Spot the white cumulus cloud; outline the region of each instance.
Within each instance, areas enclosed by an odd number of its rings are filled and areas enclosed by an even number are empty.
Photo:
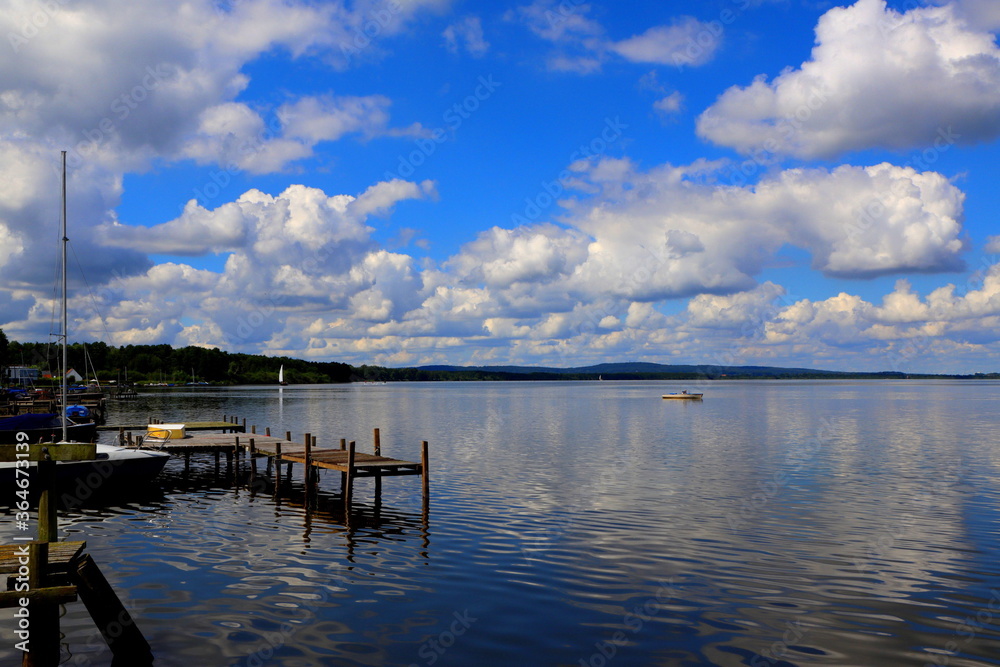
[[[851,6],[831,9],[818,21],[812,58],[796,69],[788,69],[769,82],[763,74],[746,87],[733,86],[699,117],[697,127],[699,136],[746,153],[761,151],[807,158],[830,157],[850,151],[876,147],[903,150],[934,145],[943,151],[953,144],[988,141],[1000,134],[1000,53],[993,35],[981,26],[964,20],[953,5],[914,8],[902,14],[886,7],[885,0],[859,0]]]

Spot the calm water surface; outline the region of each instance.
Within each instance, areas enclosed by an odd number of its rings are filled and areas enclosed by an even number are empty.
[[[704,402],[662,401],[660,394],[685,387],[652,382],[406,384],[167,390],[115,408],[110,421],[216,419],[232,414],[277,433],[319,433],[319,444],[334,446],[344,436],[370,452],[372,428],[380,427],[384,454],[418,461],[420,440],[430,440],[431,497],[428,514],[422,512],[419,477],[387,478],[377,506],[371,480],[359,481],[348,520],[339,501],[339,474],[323,474],[318,508],[308,514],[302,507],[301,468],[294,469],[291,489],[276,501],[267,482],[215,476],[214,458],[196,459],[185,476],[183,460],[170,461],[157,487],[115,504],[93,504],[60,514],[62,532],[68,539],[81,539],[133,613],[162,666],[464,665],[1000,665],[1000,382],[771,382],[707,383]],[[82,604],[68,604],[62,622],[66,665],[105,665],[111,660]],[[0,664],[20,664],[9,640],[0,649]],[[4,637],[14,636],[11,611],[0,616]],[[8,512],[0,538],[14,535]]]

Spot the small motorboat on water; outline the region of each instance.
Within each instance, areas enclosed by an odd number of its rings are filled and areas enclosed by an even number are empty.
[[[677,399],[698,400],[702,400],[703,396],[703,393],[690,393],[686,390],[678,393],[671,393],[662,395],[662,399]]]

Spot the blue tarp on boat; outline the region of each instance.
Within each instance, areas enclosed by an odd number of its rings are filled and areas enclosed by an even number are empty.
[[[74,419],[86,419],[91,416],[91,412],[87,407],[80,405],[71,405],[66,408],[67,417]]]
[[[23,431],[53,428],[61,428],[61,422],[58,415],[49,413],[45,414],[39,414],[29,413],[10,417],[0,418],[0,431]]]

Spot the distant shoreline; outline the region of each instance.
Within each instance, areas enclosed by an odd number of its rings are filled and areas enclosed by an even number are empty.
[[[762,379],[912,379],[1000,379],[1000,372],[955,374],[909,373],[898,371],[862,372],[764,366],[726,366],[715,364],[660,364],[648,362],[605,363],[571,368],[508,365],[476,366],[435,365],[399,368],[320,361],[227,352],[219,349],[190,346],[176,349],[168,345],[132,345],[117,347],[98,342],[88,344],[74,343],[69,346],[69,367],[86,372],[86,380],[96,377],[108,384],[144,386],[151,384],[185,386],[207,382],[216,385],[277,385],[279,370],[283,367],[285,380],[291,385],[359,382],[440,381],[589,381],[612,380],[697,381]],[[11,341],[6,350],[0,349],[0,366],[33,368],[40,374],[58,365],[53,348],[46,343],[23,343]]]

